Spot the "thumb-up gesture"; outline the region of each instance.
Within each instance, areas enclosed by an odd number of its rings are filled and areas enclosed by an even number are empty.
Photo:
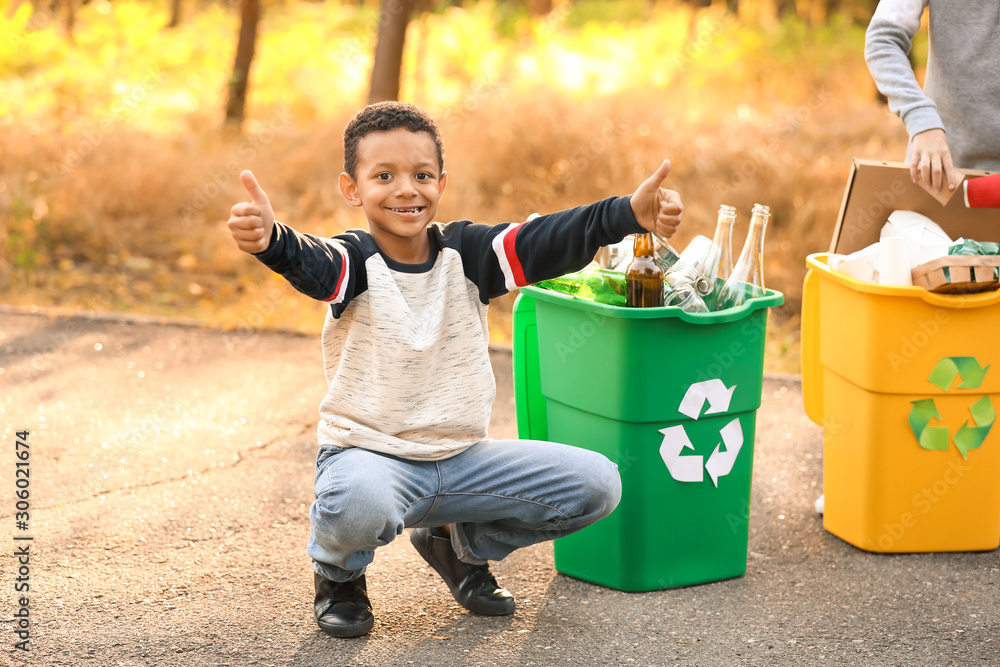
[[[240,173],[240,180],[250,195],[252,201],[238,203],[232,207],[228,225],[234,239],[241,250],[250,253],[260,253],[268,248],[274,224],[274,216],[268,197],[261,188],[251,171],[245,170]]]
[[[660,187],[671,170],[670,160],[664,160],[658,169],[631,195],[630,204],[636,219],[643,228],[664,238],[671,237],[680,223],[683,209],[679,193]]]

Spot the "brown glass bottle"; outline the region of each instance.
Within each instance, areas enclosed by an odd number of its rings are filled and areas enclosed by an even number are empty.
[[[663,270],[655,261],[653,238],[651,233],[635,234],[633,260],[626,269],[626,305],[633,307],[655,307],[664,305],[664,293]]]

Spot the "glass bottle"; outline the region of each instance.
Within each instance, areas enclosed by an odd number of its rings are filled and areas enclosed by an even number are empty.
[[[664,305],[664,278],[663,271],[655,261],[654,257],[653,238],[651,233],[635,234],[633,254],[634,256],[625,273],[626,279],[626,305],[633,307],[655,307]]]
[[[717,224],[713,241],[713,246],[719,254],[716,260],[717,264],[708,273],[709,279],[716,278],[723,284],[732,273],[733,268],[732,245],[732,231],[737,214],[735,207],[723,204],[719,209],[717,216]]]
[[[700,235],[691,240],[665,277],[666,285],[665,306],[678,306],[688,312],[709,312],[701,293],[699,282],[703,281],[700,267],[711,254],[712,241],[704,236]]]
[[[624,306],[626,302],[625,276],[622,272],[596,268],[585,268],[583,270],[547,280],[540,281],[534,286],[561,292],[582,299],[615,306]]]
[[[716,227],[713,238],[706,251],[706,255],[698,263],[693,271],[696,275],[695,284],[701,297],[706,301],[707,310],[697,312],[707,312],[713,310],[714,300],[710,297],[714,292],[717,299],[718,290],[732,272],[732,255],[731,244],[732,230],[736,216],[736,208],[724,204],[719,207]]]
[[[732,272],[720,291],[715,310],[723,310],[741,305],[751,298],[763,295],[765,291],[762,258],[765,229],[770,215],[769,207],[756,203],[752,210],[749,230],[744,246]]]

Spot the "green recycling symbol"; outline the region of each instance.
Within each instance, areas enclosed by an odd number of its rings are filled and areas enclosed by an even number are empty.
[[[913,406],[908,417],[910,426],[921,447],[930,450],[947,450],[950,433],[948,426],[929,426],[932,419],[941,419],[933,398],[911,401]],[[981,367],[975,357],[947,357],[940,360],[927,379],[946,393],[957,376],[963,379],[956,388],[979,388],[989,367]],[[953,439],[956,446],[963,457],[967,459],[967,451],[981,446],[991,429],[995,420],[995,410],[988,396],[984,395],[969,407],[973,422],[970,427],[968,419],[960,428]]]

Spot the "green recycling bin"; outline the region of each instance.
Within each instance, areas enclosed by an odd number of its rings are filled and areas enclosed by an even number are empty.
[[[749,508],[756,412],[761,398],[767,308],[783,303],[783,294],[771,290],[737,308],[717,313],[689,314],[675,307],[634,309],[601,304],[534,287],[521,288],[513,310],[513,356],[515,400],[519,437],[560,442],[602,453],[618,464],[623,486],[622,501],[611,515],[587,528],[554,541],[555,568],[563,574],[623,591],[648,591],[698,584],[739,576],[746,571]]]

